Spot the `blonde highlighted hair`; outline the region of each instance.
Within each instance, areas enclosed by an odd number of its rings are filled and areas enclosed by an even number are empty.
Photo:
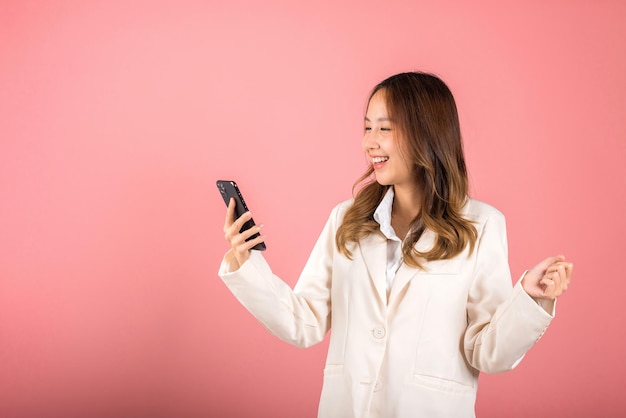
[[[421,210],[412,221],[410,231],[403,243],[402,251],[404,262],[420,269],[425,261],[453,258],[463,252],[467,246],[472,253],[477,239],[477,232],[472,222],[462,216],[461,212],[468,195],[468,178],[463,152],[457,108],[452,93],[443,81],[431,74],[419,72],[409,72],[392,76],[383,81],[372,90],[369,99],[379,91],[383,90],[389,115],[405,142],[402,146],[407,152],[415,180],[421,191]],[[379,231],[379,225],[373,218],[374,212],[390,186],[380,185],[372,176],[374,170],[371,166],[356,182],[353,190],[359,189],[352,205],[347,211],[336,235],[336,244],[339,251],[350,259],[352,255],[348,248],[348,243],[357,242],[368,235]],[[415,245],[426,230],[434,232],[436,239],[433,247],[425,251],[418,251]]]

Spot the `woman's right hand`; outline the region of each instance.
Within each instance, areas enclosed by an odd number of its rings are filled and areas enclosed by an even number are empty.
[[[246,231],[240,232],[245,222],[252,218],[250,211],[246,212],[236,220],[234,219],[235,213],[235,201],[232,197],[229,202],[226,214],[224,229],[225,238],[229,243],[231,247],[227,255],[230,260],[230,266],[233,271],[237,269],[250,257],[250,249],[256,245],[264,241],[265,237],[261,235],[254,239],[247,241],[246,240],[261,230],[264,225],[256,225]]]

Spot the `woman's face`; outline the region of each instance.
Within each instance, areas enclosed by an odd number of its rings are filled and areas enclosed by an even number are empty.
[[[363,141],[363,148],[369,160],[373,167],[377,182],[382,185],[413,186],[415,181],[412,175],[410,164],[405,157],[407,153],[401,150],[404,139],[399,131],[390,118],[385,99],[385,94],[384,90],[379,90],[372,97],[369,102],[365,118],[365,129]]]

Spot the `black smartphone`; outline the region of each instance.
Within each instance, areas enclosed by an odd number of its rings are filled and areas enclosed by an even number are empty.
[[[249,210],[245,202],[236,182],[228,180],[218,180],[216,184],[221,195],[227,207],[231,198],[234,198],[236,203],[235,210],[235,219],[236,219]],[[247,230],[255,225],[254,221],[252,218],[244,224],[240,232]],[[267,250],[264,242],[262,242],[251,248],[253,249],[261,251]],[[256,233],[245,241],[251,240],[259,236],[260,234]]]

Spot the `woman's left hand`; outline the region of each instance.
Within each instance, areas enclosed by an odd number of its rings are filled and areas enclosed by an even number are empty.
[[[573,268],[573,263],[565,261],[565,256],[560,255],[545,259],[527,272],[522,281],[522,285],[527,294],[536,299],[542,299],[553,300],[562,295],[568,287],[571,280]]]

